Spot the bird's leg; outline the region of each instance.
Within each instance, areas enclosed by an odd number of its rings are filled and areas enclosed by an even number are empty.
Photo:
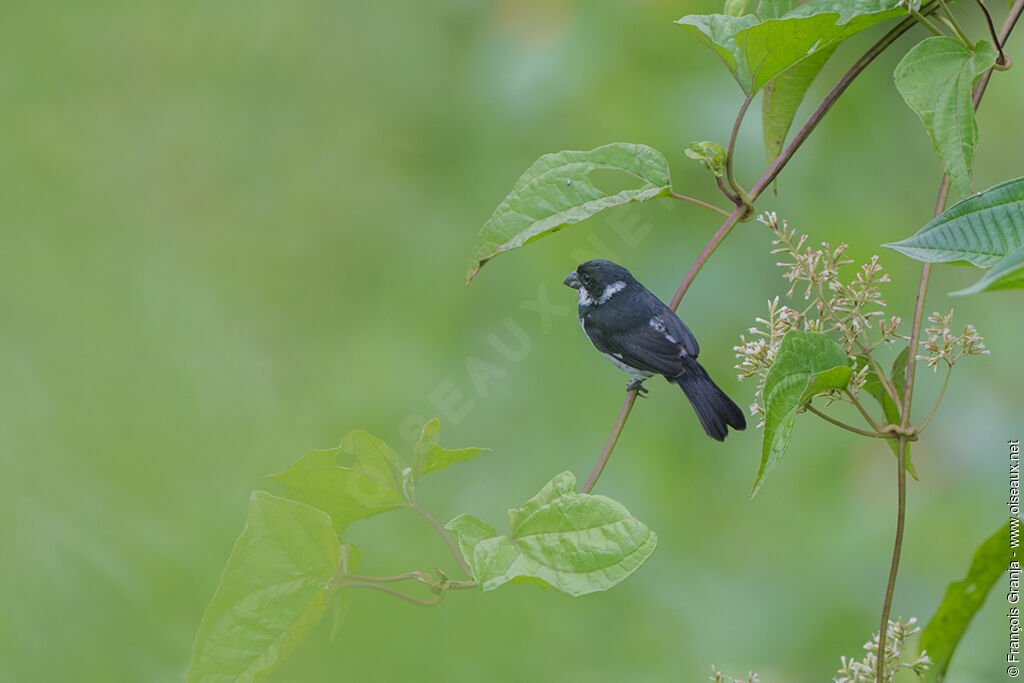
[[[627,392],[635,390],[638,391],[638,395],[641,397],[645,397],[644,395],[648,393],[648,389],[643,387],[643,383],[646,379],[634,378],[627,385]]]

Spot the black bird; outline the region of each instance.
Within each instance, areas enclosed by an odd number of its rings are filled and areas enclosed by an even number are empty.
[[[742,431],[746,425],[743,411],[715,384],[697,361],[699,346],[693,334],[674,312],[634,278],[628,270],[608,260],[592,260],[581,264],[565,278],[564,284],[579,291],[579,321],[585,333],[598,350],[632,378],[626,389],[647,392],[641,383],[656,374],[680,386],[692,405],[704,430],[711,438],[721,441],[727,436],[727,425]]]

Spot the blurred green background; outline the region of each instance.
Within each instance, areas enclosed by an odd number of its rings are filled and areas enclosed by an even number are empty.
[[[8,2],[0,22],[1,227],[0,232],[0,548],[0,681],[177,681],[184,675],[196,627],[244,518],[249,493],[311,448],[333,447],[348,429],[364,428],[407,450],[410,429],[439,414],[442,445],[488,445],[492,452],[425,482],[421,502],[442,520],[467,511],[496,524],[560,470],[588,474],[620,405],[625,378],[589,347],[574,318],[575,295],[559,283],[585,253],[617,259],[666,299],[719,221],[711,212],[666,200],[619,210],[495,261],[466,289],[463,270],[477,230],[528,164],[545,152],[623,141],[648,143],[669,156],[677,190],[715,200],[713,183],[681,150],[692,140],[725,140],[742,95],[719,60],[671,23],[685,13],[717,11],[715,2],[339,2]],[[633,416],[597,489],[624,502],[661,537],[656,554],[632,578],[607,593],[579,599],[520,585],[483,595],[453,593],[440,607],[425,610],[374,593],[358,594],[336,642],[323,624],[275,676],[279,681],[699,681],[713,664],[738,676],[753,668],[765,683],[830,680],[841,655],[855,655],[876,628],[895,524],[894,460],[887,449],[801,417],[789,455],[755,501],[747,501],[759,457],[759,430],[733,434],[723,446],[705,438],[679,390],[658,381]],[[1006,520],[1006,438],[1020,438],[1020,295],[1014,293],[950,300],[945,293],[972,283],[979,273],[940,265],[933,276],[928,311],[957,307],[957,321],[976,323],[993,354],[959,364],[937,420],[913,452],[921,482],[911,482],[904,561],[892,614],[930,619],[949,580],[963,576],[974,547]],[[891,85],[892,67],[911,42],[907,37],[859,78],[761,203],[816,240],[848,241],[857,260],[914,231],[931,216],[940,171],[923,128]],[[680,311],[700,339],[704,365],[742,405],[750,402],[754,385],[736,382],[731,347],[770,297],[785,290],[762,225],[741,224],[692,287]],[[996,76],[982,109],[976,187],[1022,175],[1024,84],[1016,69]],[[366,574],[450,565],[428,527],[412,513],[396,513],[353,526]],[[1002,584],[972,625],[948,681],[1000,681],[1008,637]],[[909,318],[919,266],[884,249],[891,311]],[[743,127],[738,175],[749,184],[764,168],[757,113]],[[523,360],[503,360],[488,337],[514,342],[508,319],[531,340]],[[811,94],[819,97],[870,36],[842,48]],[[492,363],[504,374],[479,390],[466,372],[469,357]],[[445,415],[431,396],[440,386],[463,393],[461,420]],[[538,290],[567,314],[544,320],[521,304],[537,300]],[[916,406],[925,415],[940,379],[924,373]],[[1024,64],[1019,39],[1008,53]]]

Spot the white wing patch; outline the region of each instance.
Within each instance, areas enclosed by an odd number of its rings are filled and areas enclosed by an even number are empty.
[[[664,322],[660,316],[653,316],[649,322],[649,326],[664,336],[669,342],[675,344],[680,342],[668,333]]]
[[[612,296],[626,288],[626,283],[623,281],[617,281],[607,286],[597,301],[598,305],[605,304]]]

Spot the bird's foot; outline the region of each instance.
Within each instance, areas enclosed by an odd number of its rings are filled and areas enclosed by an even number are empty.
[[[646,380],[636,379],[632,379],[627,385],[627,392],[636,390],[639,397],[645,397],[649,390],[644,387],[642,383]]]

